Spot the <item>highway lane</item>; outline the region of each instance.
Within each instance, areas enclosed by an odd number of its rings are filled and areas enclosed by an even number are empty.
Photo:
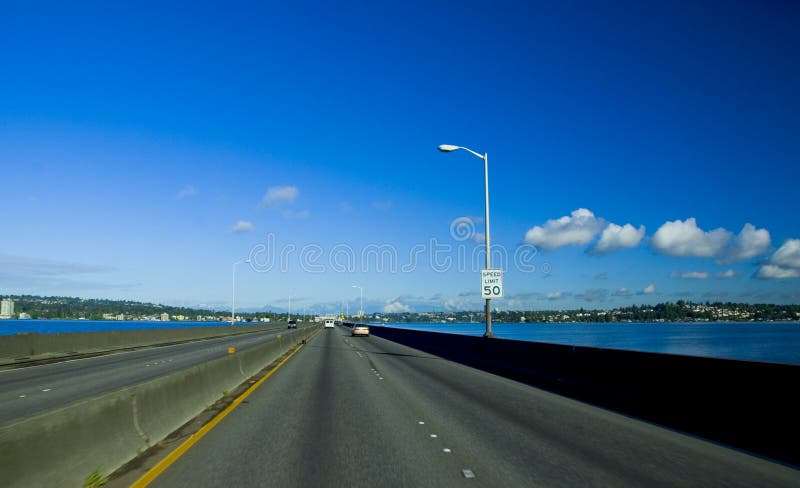
[[[285,328],[272,331],[256,332],[220,338],[202,340],[168,346],[154,347],[50,364],[10,370],[0,371],[0,426],[44,411],[142,382],[226,355],[228,347],[235,347],[239,352],[275,339],[276,334],[286,333]]]
[[[376,337],[350,338],[348,329],[341,327],[321,332],[236,409],[157,478],[151,486],[163,487],[264,486],[554,486],[800,486],[799,471],[460,365]]]

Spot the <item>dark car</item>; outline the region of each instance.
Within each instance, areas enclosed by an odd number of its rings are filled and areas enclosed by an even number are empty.
[[[290,320],[288,323],[288,327],[286,327],[290,329],[295,328],[296,330],[297,326],[297,321],[295,320]]]

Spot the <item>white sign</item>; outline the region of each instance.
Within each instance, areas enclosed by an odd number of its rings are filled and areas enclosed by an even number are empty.
[[[486,269],[481,271],[481,297],[485,299],[503,298],[503,281],[502,270],[498,269]]]

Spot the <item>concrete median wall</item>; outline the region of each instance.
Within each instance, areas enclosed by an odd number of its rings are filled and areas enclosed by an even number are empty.
[[[309,327],[289,332],[263,345],[230,355],[138,385],[120,390],[0,427],[0,487],[52,486],[79,487],[93,470],[102,469],[107,475],[167,436],[223,396],[223,392],[230,391],[301,341],[309,337],[319,327]]]
[[[450,360],[640,418],[792,464],[800,467],[800,450],[796,446],[800,435],[800,423],[797,419],[800,405],[797,389],[800,384],[800,366],[639,352],[478,337],[370,326],[371,334]]]
[[[0,335],[0,365],[18,363],[20,358],[41,358],[90,353],[181,342],[238,334],[281,329],[286,326],[282,324],[264,325],[199,327],[132,330],[44,334],[28,333],[13,335]]]

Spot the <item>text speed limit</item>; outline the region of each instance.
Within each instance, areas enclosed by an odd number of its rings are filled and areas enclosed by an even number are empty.
[[[498,269],[486,269],[481,271],[481,297],[485,299],[503,298],[503,289],[502,270]]]

